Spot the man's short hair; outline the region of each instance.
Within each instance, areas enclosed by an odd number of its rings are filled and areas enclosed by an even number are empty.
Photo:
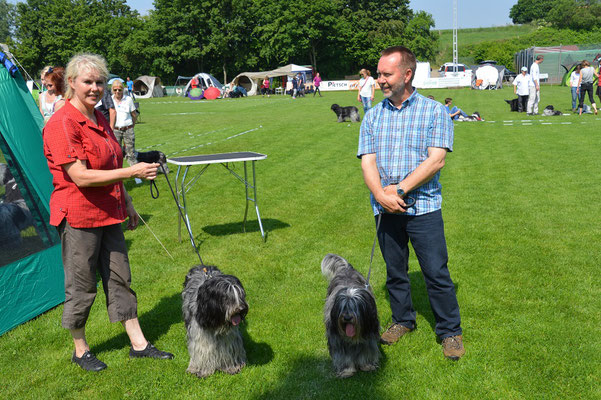
[[[445,104],[450,104],[448,103],[452,102],[452,98],[445,98]]]
[[[408,68],[412,70],[411,82],[415,76],[416,68],[416,62],[417,64],[416,58],[413,52],[407,48],[403,46],[393,46],[382,50],[381,55],[383,56],[387,56],[398,52],[401,56],[401,62],[400,67]]]
[[[536,60],[540,60],[544,59],[544,56],[542,55],[537,55]]]

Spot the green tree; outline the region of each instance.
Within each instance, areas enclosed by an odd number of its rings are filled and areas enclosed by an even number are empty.
[[[551,23],[554,27],[561,29],[586,30],[594,29],[601,26],[601,5],[599,1],[559,0],[553,1],[553,7],[549,12],[547,16],[547,21]]]
[[[124,67],[122,49],[122,43],[136,26],[140,25],[137,12],[131,10],[124,0],[29,0],[17,4],[16,45],[15,53],[26,69],[34,71],[40,70],[44,65],[64,65],[75,54],[81,52],[91,52],[103,55],[107,60],[110,70],[115,73],[122,73]]]
[[[515,24],[522,24],[531,22],[535,20],[545,19],[550,10],[553,8],[553,0],[519,0],[510,10],[509,16]]]
[[[14,27],[15,7],[13,4],[7,2],[7,0],[0,0],[0,42],[10,42],[13,32]]]

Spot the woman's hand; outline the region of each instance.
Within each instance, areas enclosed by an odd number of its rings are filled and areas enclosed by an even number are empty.
[[[157,174],[157,170],[160,165],[159,163],[150,163],[141,162],[129,167],[131,170],[131,176],[135,178],[145,179],[148,180],[152,180],[156,178]]]
[[[133,230],[138,226],[139,220],[139,216],[133,205],[133,203],[131,199],[131,197],[127,196],[126,199],[126,211],[129,218],[128,220],[127,229],[132,230]]]

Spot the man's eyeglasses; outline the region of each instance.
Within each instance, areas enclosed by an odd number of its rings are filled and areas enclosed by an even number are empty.
[[[122,89],[113,89],[114,92],[121,92],[124,90]]]

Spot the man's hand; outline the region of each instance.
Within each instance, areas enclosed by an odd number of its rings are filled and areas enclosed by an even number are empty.
[[[396,185],[390,185],[383,188],[383,193],[376,198],[376,200],[387,212],[392,213],[402,213],[406,212],[408,207],[404,201],[404,199],[399,196],[397,192]]]

